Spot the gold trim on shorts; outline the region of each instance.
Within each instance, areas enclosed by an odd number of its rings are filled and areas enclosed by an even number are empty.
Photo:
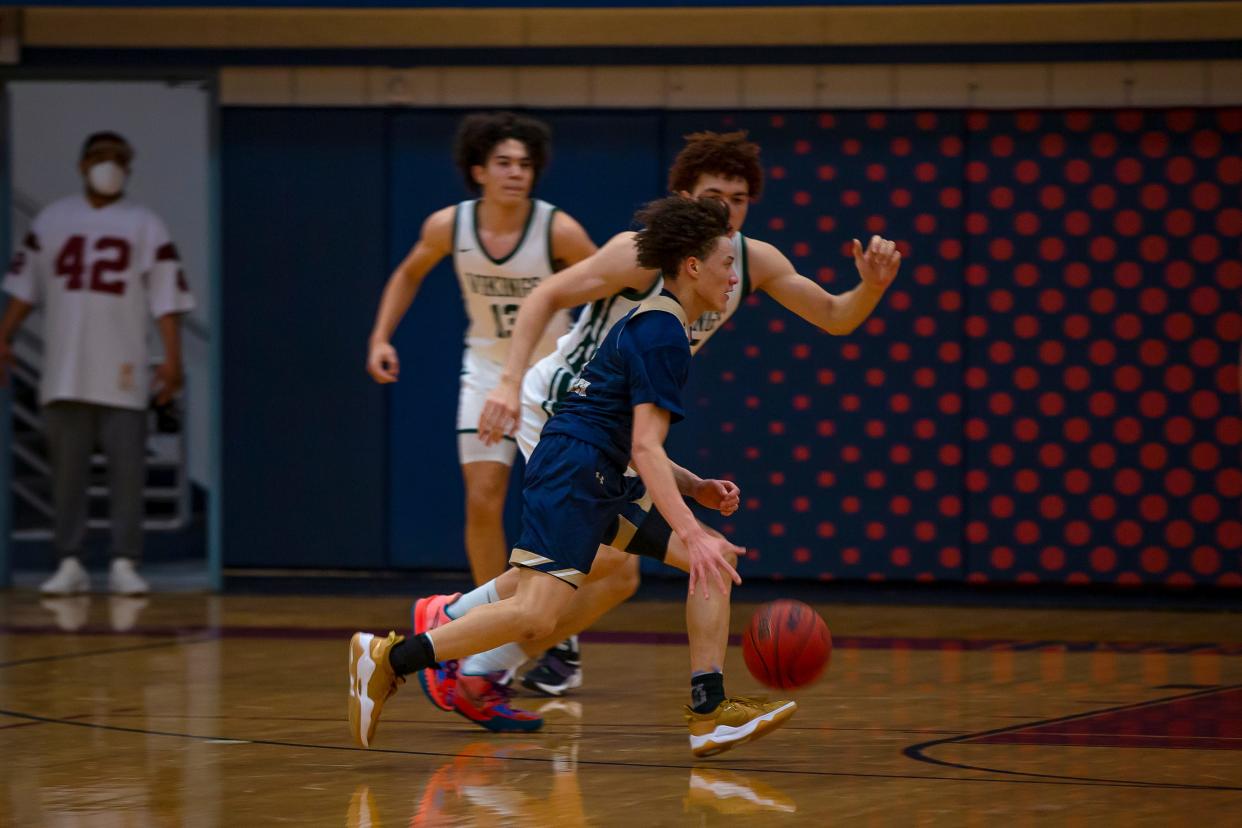
[[[509,560],[512,565],[536,569],[566,582],[575,588],[579,587],[586,580],[587,575],[573,568],[566,568],[551,570],[537,568],[544,564],[553,563],[551,559],[524,549],[514,547]]]
[[[637,531],[638,527],[623,516],[618,516],[618,526],[614,537],[608,545],[619,550],[625,550],[633,538]]]

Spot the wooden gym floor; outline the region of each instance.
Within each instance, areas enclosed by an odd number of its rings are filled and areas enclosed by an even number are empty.
[[[408,623],[408,601],[387,598],[153,596],[147,601],[99,596],[44,603],[30,592],[0,593],[0,825],[244,826],[281,823],[300,825],[870,825],[1222,825],[1238,818],[1242,799],[1242,617],[1227,613],[820,605],[837,642],[826,680],[796,696],[801,710],[783,731],[715,759],[693,761],[680,715],[688,684],[681,607],[674,602],[634,602],[612,613],[584,643],[585,688],[561,702],[522,696],[520,702],[545,713],[546,726],[540,734],[496,736],[430,706],[412,682],[387,704],[372,751],[352,748],[346,733],[346,643],[355,627],[381,632]],[[736,695],[756,691],[734,646],[726,666],[727,689]],[[734,610],[734,630],[741,630],[753,606]]]

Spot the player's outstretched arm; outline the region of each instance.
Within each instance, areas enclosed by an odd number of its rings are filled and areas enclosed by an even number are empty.
[[[435,212],[424,221],[419,239],[390,277],[384,289],[369,342],[367,369],[372,378],[381,384],[398,381],[399,365],[397,354],[390,341],[394,331],[409,307],[428,272],[445,256],[451,252],[453,219],[455,207],[450,206]]]
[[[489,446],[515,431],[520,413],[520,387],[534,350],[553,316],[559,310],[571,308],[610,296],[626,288],[646,289],[656,277],[655,271],[638,267],[632,232],[626,232],[612,238],[594,254],[544,280],[524,300],[517,316],[509,345],[508,357],[499,383],[486,402],[478,425],[480,439]]]
[[[902,259],[893,242],[874,235],[865,250],[857,239],[853,240],[853,255],[861,282],[850,291],[838,295],[830,294],[814,281],[797,273],[787,258],[771,244],[749,239],[750,269],[755,290],[764,290],[783,306],[828,333],[839,335],[851,333],[868,318],[897,274]]]
[[[725,593],[725,577],[730,577],[734,583],[741,584],[741,578],[726,558],[725,552],[742,553],[724,538],[711,535],[699,524],[682,498],[674,472],[674,466],[663,447],[670,423],[669,412],[652,403],[642,403],[634,407],[632,446],[632,459],[655,505],[688,550],[690,565],[689,593],[693,596],[697,587],[702,586],[705,600],[710,597],[709,578]]]

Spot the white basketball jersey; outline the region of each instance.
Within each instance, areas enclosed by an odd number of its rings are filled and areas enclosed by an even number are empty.
[[[626,290],[609,297],[595,301],[590,307],[583,310],[573,328],[557,342],[557,352],[570,372],[576,376],[593,356],[609,330],[619,320],[648,297],[658,294],[663,286],[663,278],[658,276],[646,293]],[[746,253],[746,240],[738,231],[732,237],[734,248],[733,268],[739,279],[738,288],[731,293],[726,309],[722,312],[708,311],[691,325],[691,352],[695,354],[723,323],[732,316],[750,290]]]
[[[148,319],[191,310],[194,306],[177,252],[162,221],[151,210],[123,199],[102,208],[94,208],[82,194],[57,200],[37,215],[3,282],[4,291],[30,304],[42,306],[44,318],[44,361],[40,392],[40,401],[73,400],[133,409],[146,409],[149,399]]]
[[[495,259],[487,252],[478,235],[479,200],[464,201],[457,206],[454,221],[454,261],[469,322],[465,344],[477,355],[503,365],[507,359],[509,342],[519,309],[526,296],[545,278],[554,272],[552,257],[551,232],[555,206],[532,198],[530,213],[521,237],[512,252],[500,259]],[[569,327],[571,316],[566,310],[555,315],[533,352],[532,363],[555,349],[556,339]]]

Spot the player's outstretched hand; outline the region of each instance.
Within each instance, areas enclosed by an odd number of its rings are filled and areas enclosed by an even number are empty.
[[[885,288],[894,280],[900,266],[901,256],[894,242],[876,235],[871,238],[865,253],[858,239],[853,239],[853,254],[861,281],[876,287]]]
[[[700,530],[686,542],[689,555],[689,595],[694,597],[696,589],[701,587],[705,601],[710,599],[710,584],[714,583],[718,587],[721,594],[725,594],[726,586],[725,577],[729,578],[736,584],[743,582],[735,569],[728,561],[728,554],[732,553],[739,558],[744,554],[744,550],[732,544],[725,539]]]
[[[372,344],[368,355],[367,370],[369,374],[377,383],[384,384],[397,382],[399,374],[399,362],[396,350],[391,344],[384,342]]]
[[[697,503],[707,508],[712,509],[727,517],[733,514],[738,510],[740,503],[740,489],[732,481],[716,479],[709,479],[700,481],[693,495]]]
[[[478,426],[478,436],[487,445],[494,445],[505,436],[511,436],[516,432],[520,410],[520,389],[512,383],[503,381],[492,390],[485,402]]]

